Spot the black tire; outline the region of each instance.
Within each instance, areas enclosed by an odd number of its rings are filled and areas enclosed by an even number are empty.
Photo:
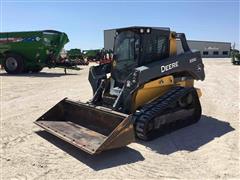
[[[7,54],[4,60],[3,65],[6,72],[10,74],[16,74],[23,73],[24,71],[24,61],[22,57],[23,56],[21,56],[17,54],[16,54],[11,53]]]

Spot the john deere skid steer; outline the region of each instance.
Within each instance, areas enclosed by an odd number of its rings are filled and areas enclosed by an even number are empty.
[[[142,140],[151,140],[167,133],[192,124],[197,122],[201,116],[201,106],[199,100],[202,92],[198,89],[194,88],[194,80],[204,80],[205,74],[200,52],[190,50],[183,33],[176,33],[167,28],[143,27],[129,27],[125,28],[117,29],[114,44],[114,55],[112,63],[91,67],[89,71],[89,80],[94,94],[92,99],[86,103],[72,101],[66,98],[61,101],[37,120],[36,124],[53,134],[81,149],[91,154],[96,154],[106,150],[121,147],[135,141],[135,137]],[[180,39],[184,52],[177,55],[176,44],[176,39]]]

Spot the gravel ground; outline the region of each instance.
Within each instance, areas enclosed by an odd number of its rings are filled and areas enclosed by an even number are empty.
[[[88,67],[84,67],[81,71],[68,70],[68,75],[65,76],[62,69],[44,69],[40,74],[8,75],[2,70],[0,75],[1,81],[1,154],[1,175],[2,179],[115,179],[134,179],[138,178],[147,179],[155,178],[180,179],[213,179],[217,178],[230,179],[240,179],[239,150],[239,106],[240,99],[239,78],[240,66],[232,66],[229,59],[205,59],[206,80],[202,82],[196,82],[196,86],[202,89],[203,94],[201,101],[203,112],[202,118],[198,123],[167,135],[150,142],[141,142],[133,143],[124,148],[110,151],[104,153],[93,157],[81,151],[69,144],[47,133],[33,123],[36,119],[59,101],[65,97],[77,100],[86,101],[93,95],[87,79],[88,73]]]

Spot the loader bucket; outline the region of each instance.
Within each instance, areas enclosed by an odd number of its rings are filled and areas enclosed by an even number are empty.
[[[76,102],[72,101],[68,99],[64,99],[61,101],[48,111],[45,114],[35,121],[35,125],[36,124],[43,128],[50,133],[68,142],[86,152],[90,154],[96,154],[106,150],[117,148],[124,146],[134,141],[135,141],[135,136],[132,121],[132,117],[125,114],[121,113],[99,106],[94,106],[86,103]]]

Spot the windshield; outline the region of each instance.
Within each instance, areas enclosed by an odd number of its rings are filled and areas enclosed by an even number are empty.
[[[115,40],[114,50],[115,64],[113,68],[114,69],[113,74],[114,74],[114,78],[119,82],[124,82],[127,77],[137,65],[138,63],[137,58],[138,60],[139,52],[139,43],[140,43],[139,39],[139,35],[131,31],[125,31],[118,34],[118,35]]]
[[[136,57],[135,55],[137,48],[136,50],[136,45],[139,44],[139,38],[136,38],[136,34],[130,31],[125,31],[127,32],[123,32],[118,35],[115,40],[115,54],[118,62],[119,61],[134,61],[135,57]]]

